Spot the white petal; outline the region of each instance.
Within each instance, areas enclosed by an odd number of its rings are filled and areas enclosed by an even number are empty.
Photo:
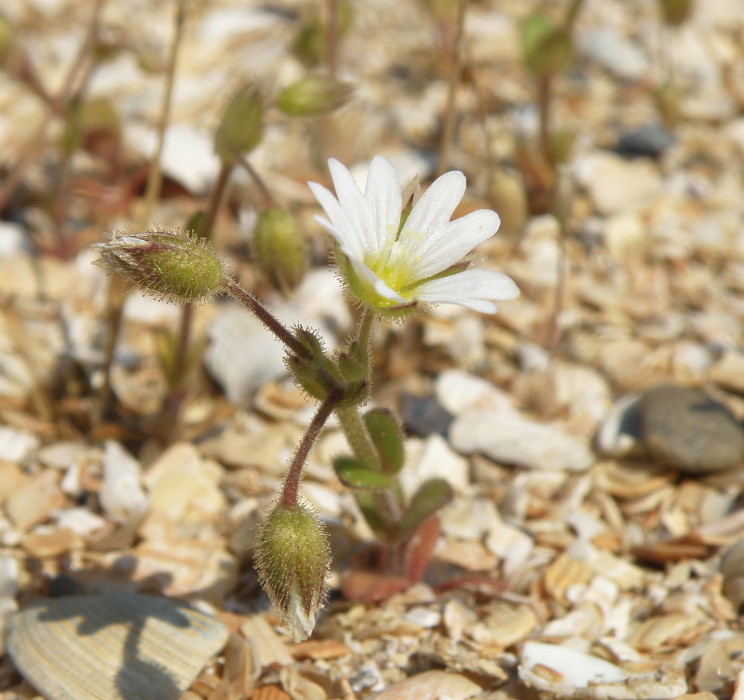
[[[337,196],[340,206],[354,230],[356,235],[361,239],[364,252],[374,255],[379,251],[379,238],[377,216],[374,209],[381,204],[376,200],[386,199],[386,194],[380,185],[378,172],[374,174],[372,191],[370,199],[366,198],[361,192],[349,170],[335,159],[331,158],[328,163]],[[399,189],[397,175],[394,184]],[[374,197],[374,201],[369,200]]]
[[[376,237],[371,233],[372,227],[369,221],[368,206],[360,190],[348,169],[335,159],[331,158],[328,163],[338,202],[348,221],[354,230],[354,234],[361,240],[364,251],[369,251],[376,242]]]
[[[386,241],[394,239],[397,234],[401,215],[401,189],[398,175],[392,163],[382,156],[376,156],[371,163],[367,179],[364,198],[368,208],[369,216],[369,223],[372,228],[369,237],[375,240],[375,248],[369,252],[376,256],[384,245]]]
[[[417,251],[417,259],[414,271],[416,277],[423,278],[436,274],[458,262],[477,245],[495,234],[500,224],[500,219],[496,212],[489,210],[477,210],[449,223],[434,235],[427,236],[425,245]]]
[[[420,248],[426,246],[430,236],[440,240],[449,221],[455,209],[464,195],[466,183],[465,177],[461,171],[451,171],[441,176],[433,182],[413,208],[404,226],[399,241],[415,256]]]
[[[496,307],[490,301],[514,299],[519,295],[519,290],[514,282],[505,274],[489,270],[467,270],[449,276],[428,281],[420,285],[415,291],[415,298],[422,301],[434,303],[453,303],[486,313],[492,313],[496,311]]]
[[[364,242],[362,234],[355,222],[350,218],[330,191],[318,183],[308,182],[309,187],[329,218],[315,217],[320,222],[331,233],[346,253],[352,257],[362,258],[364,254]]]

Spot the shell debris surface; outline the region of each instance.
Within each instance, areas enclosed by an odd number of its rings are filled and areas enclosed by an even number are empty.
[[[14,663],[30,683],[50,700],[171,700],[177,700],[207,663],[226,643],[228,630],[222,623],[210,616],[174,600],[130,593],[124,594],[82,595],[38,599],[14,615],[7,649]]]

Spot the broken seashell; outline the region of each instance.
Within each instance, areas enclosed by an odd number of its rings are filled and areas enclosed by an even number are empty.
[[[523,647],[519,669],[519,676],[526,684],[537,689],[557,693],[561,695],[572,696],[576,688],[585,688],[592,683],[622,681],[629,676],[620,667],[596,657],[579,652],[563,646],[534,642],[527,642]]]
[[[50,700],[143,700],[156,697],[160,700],[178,700],[210,658],[223,648],[229,632],[221,622],[180,602],[171,599],[127,593],[38,599],[14,616],[7,649],[13,661],[25,678]]]

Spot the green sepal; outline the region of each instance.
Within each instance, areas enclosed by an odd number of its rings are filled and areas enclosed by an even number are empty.
[[[532,15],[525,20],[522,26],[522,44],[525,63],[530,71],[539,76],[553,75],[560,72],[569,66],[573,60],[574,50],[572,38],[564,27],[555,25],[549,18],[542,14],[537,13]]]
[[[382,472],[389,474],[397,474],[402,469],[405,460],[404,439],[403,433],[392,412],[383,408],[378,408],[368,411],[364,416],[364,420],[367,430],[380,458]]]
[[[396,528],[396,540],[403,540],[412,534],[428,518],[452,500],[453,496],[453,489],[445,479],[432,479],[423,483],[413,496],[404,516]]]
[[[342,456],[335,459],[333,463],[336,473],[340,481],[346,486],[353,489],[376,491],[391,488],[395,483],[395,479],[391,476],[372,469],[367,468],[356,459],[349,456]]]
[[[355,358],[353,353],[339,353],[337,360],[338,367],[341,374],[348,383],[359,383],[365,381],[368,373],[368,369],[365,363]]]
[[[319,400],[324,400],[331,390],[342,388],[343,382],[336,367],[325,351],[323,342],[318,333],[310,329],[299,327],[295,332],[295,337],[307,350],[307,356],[289,355],[286,359],[286,366],[299,386],[311,396]]]

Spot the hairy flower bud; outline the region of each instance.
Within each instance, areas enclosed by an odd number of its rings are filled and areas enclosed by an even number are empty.
[[[277,208],[272,208],[264,211],[259,215],[254,232],[254,254],[259,267],[274,287],[287,294],[296,288],[303,276],[306,266],[305,243],[297,220],[287,211]]]
[[[158,231],[129,234],[117,234],[108,242],[96,246],[101,256],[100,264],[121,274],[136,285],[163,298],[182,303],[204,300],[221,290],[225,273],[224,265],[216,255],[209,244],[200,238],[179,232]]]
[[[326,577],[331,559],[326,530],[316,515],[308,506],[300,504],[287,506],[280,501],[267,516],[262,526],[256,553],[257,570],[261,584],[268,594],[283,622],[291,631],[295,641],[302,641],[311,634],[315,624],[315,617],[323,604],[327,589]]]
[[[344,105],[348,100],[353,91],[353,87],[348,83],[343,82],[331,77],[319,75],[309,75],[283,89],[278,95],[277,104],[284,113],[293,116],[311,116],[329,113]]]

